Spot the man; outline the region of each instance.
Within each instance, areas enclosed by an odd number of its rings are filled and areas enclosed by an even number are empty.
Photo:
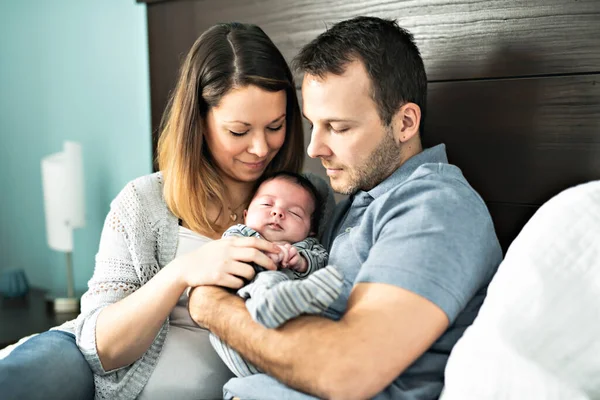
[[[422,60],[411,35],[394,22],[377,18],[359,17],[336,24],[307,45],[294,62],[305,74],[302,86],[304,114],[313,126],[308,155],[321,158],[334,191],[352,195],[338,206],[324,243],[330,252],[329,264],[337,266],[344,274],[344,288],[341,297],[321,316],[302,316],[277,329],[266,329],[251,320],[241,299],[217,288],[201,287],[192,292],[189,308],[195,321],[211,330],[266,373],[232,380],[225,386],[225,398],[280,399],[332,398],[421,399],[437,398],[443,386],[444,368],[452,347],[475,317],[484,297],[485,289],[501,260],[501,252],[487,208],[456,167],[448,164],[443,144],[423,151],[420,138],[421,119],[425,113],[427,80]]]

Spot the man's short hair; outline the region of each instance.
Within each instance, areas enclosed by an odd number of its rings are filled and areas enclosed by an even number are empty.
[[[293,67],[298,71],[321,77],[328,73],[339,75],[343,74],[347,65],[351,62],[357,60],[362,62],[370,78],[372,91],[371,95],[377,106],[379,115],[383,123],[387,126],[391,123],[393,117],[402,105],[408,102],[416,103],[421,108],[421,126],[420,133],[422,134],[427,98],[427,78],[422,58],[411,33],[397,25],[397,21],[380,18],[360,16],[337,23],[304,46],[293,62]]]

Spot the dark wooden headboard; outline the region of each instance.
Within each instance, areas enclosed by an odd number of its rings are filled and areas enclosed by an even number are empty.
[[[180,62],[199,34],[216,22],[233,21],[251,22],[260,25],[290,61],[299,48],[336,21],[358,15],[369,15],[397,19],[399,24],[412,32],[422,53],[429,78],[428,109],[424,139],[426,146],[446,142],[450,161],[460,167],[468,179],[486,201],[493,217],[502,246],[505,250],[525,223],[545,201],[567,187],[600,178],[600,0],[577,0],[433,1],[336,0],[330,1],[304,0],[204,0],[137,0],[147,4],[149,40],[153,139],[170,92],[174,86]],[[323,174],[319,161],[307,159],[306,169]]]

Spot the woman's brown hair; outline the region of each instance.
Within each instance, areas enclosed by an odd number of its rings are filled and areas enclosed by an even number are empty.
[[[227,23],[216,25],[204,32],[195,42],[182,65],[177,85],[162,120],[157,155],[158,166],[163,175],[165,200],[170,210],[194,231],[216,233],[224,228],[208,218],[207,207],[210,200],[222,205],[228,202],[226,190],[205,142],[206,116],[208,111],[219,104],[220,100],[232,89],[254,85],[271,92],[285,90],[287,99],[285,142],[266,170],[265,175],[282,170],[300,172],[304,157],[304,142],[301,117],[292,74],[283,56],[270,39],[260,28],[251,24]]]

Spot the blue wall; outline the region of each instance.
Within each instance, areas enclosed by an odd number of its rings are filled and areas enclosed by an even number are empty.
[[[132,0],[65,0],[59,1],[37,0],[0,0],[0,272],[10,268],[24,268],[31,285],[57,291],[66,289],[64,255],[50,250],[46,242],[41,183],[40,159],[62,149],[63,140],[75,140],[83,145],[87,223],[85,228],[75,231],[75,249],[73,254],[76,290],[84,291],[92,274],[101,230],[111,200],[130,179],[151,172],[151,159],[149,85],[145,4],[137,4]]]

